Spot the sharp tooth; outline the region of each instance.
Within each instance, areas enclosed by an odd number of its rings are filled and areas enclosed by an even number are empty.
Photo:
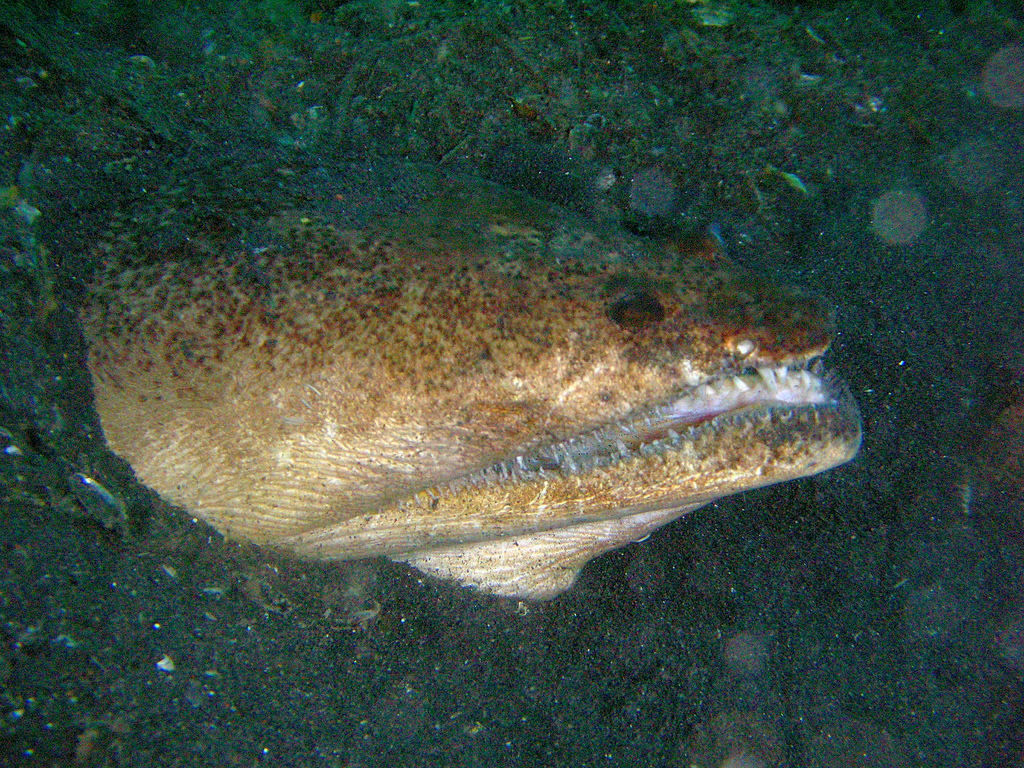
[[[802,386],[806,389],[810,389],[812,385],[812,379],[810,374],[804,369],[801,373],[801,380]]]
[[[623,458],[627,457],[629,452],[626,445],[623,440],[617,438],[616,443],[616,447],[620,454]]]
[[[746,392],[750,390],[750,386],[740,377],[733,377],[732,382],[733,386],[738,390],[742,392]]]
[[[671,429],[670,428],[667,432],[669,438],[674,444],[678,444],[680,440],[680,437],[678,433]]]
[[[779,370],[778,374],[779,380],[783,380],[787,379],[788,375],[788,366],[782,366]]]
[[[703,398],[713,398],[716,394],[715,390],[710,384],[706,384],[702,386],[701,393]]]
[[[757,368],[758,372],[765,383],[770,390],[775,391],[778,389],[778,384],[775,371],[769,368]]]
[[[574,473],[578,472],[578,467],[574,460],[574,459],[567,446],[563,445],[561,446],[562,452],[562,456],[560,457],[560,464],[569,470],[569,472]]]

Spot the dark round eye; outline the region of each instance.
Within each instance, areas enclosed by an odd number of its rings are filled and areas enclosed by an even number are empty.
[[[610,318],[624,329],[632,331],[637,331],[647,326],[657,324],[665,317],[665,310],[655,294],[645,288],[634,288],[626,291],[611,303],[608,312]]]

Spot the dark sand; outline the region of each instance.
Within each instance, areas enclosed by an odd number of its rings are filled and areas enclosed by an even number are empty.
[[[330,3],[65,3],[7,3],[0,19],[0,612],[0,766],[654,766],[931,767],[1024,765],[1024,436],[1024,173],[1018,54],[993,54],[1020,39],[1024,19],[1018,2],[653,3],[552,4]],[[89,275],[111,250],[147,263],[204,243],[245,252],[274,244],[266,218],[287,209],[358,225],[425,192],[405,161],[481,176],[654,237],[718,224],[733,259],[832,298],[841,330],[827,363],[848,381],[864,415],[865,445],[855,462],[818,477],[726,499],[588,566],[572,591],[548,604],[528,605],[480,596],[389,563],[309,564],[229,541],[156,498],[105,447],[93,408],[76,314]]]

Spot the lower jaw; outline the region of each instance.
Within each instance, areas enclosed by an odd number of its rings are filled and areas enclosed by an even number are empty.
[[[859,431],[859,417],[856,406],[845,385],[834,377],[822,377],[803,369],[779,368],[726,377],[693,387],[668,403],[652,409],[648,414],[601,427],[561,442],[543,447],[497,464],[483,471],[481,478],[526,478],[535,474],[562,472],[578,474],[636,456],[647,456],[678,447],[700,430],[724,427],[726,420],[747,418],[756,419],[758,413],[794,414],[804,409],[835,409]]]

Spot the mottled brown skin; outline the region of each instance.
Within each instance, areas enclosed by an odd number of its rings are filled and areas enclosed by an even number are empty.
[[[830,318],[817,299],[772,285],[721,260],[689,259],[684,253],[590,230],[556,209],[535,208],[517,218],[481,204],[480,210],[424,213],[351,234],[289,216],[278,222],[295,243],[288,253],[206,254],[200,259],[109,271],[94,287],[83,316],[98,409],[109,445],[130,462],[141,480],[223,532],[317,557],[343,558],[385,555],[498,592],[545,598],[568,586],[585,559],[640,535],[713,498],[766,482],[737,480],[732,448],[716,464],[723,482],[686,480],[664,460],[634,459],[595,473],[500,483],[461,481],[493,464],[642,412],[691,386],[745,366],[799,363],[825,352],[831,333]],[[508,544],[536,548],[536,579],[520,579],[528,558],[508,564]],[[547,534],[567,527],[600,540],[585,547]],[[828,450],[828,429],[800,449]],[[773,482],[817,470],[781,468]],[[849,434],[829,466],[849,457]],[[463,544],[497,547],[469,557]],[[506,569],[492,581],[477,576]]]

